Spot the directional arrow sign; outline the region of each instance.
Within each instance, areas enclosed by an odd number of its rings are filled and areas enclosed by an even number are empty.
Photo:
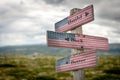
[[[60,21],[55,24],[55,30],[58,32],[65,32],[69,30],[71,30],[78,27],[79,26],[94,20],[94,16],[93,13],[94,15],[93,10],[93,5],[89,5],[91,6],[88,6],[75,13],[76,14],[67,17]]]
[[[69,71],[78,70],[82,68],[86,68],[93,67],[97,66],[97,56],[95,52],[96,51],[91,51],[87,52],[83,52],[79,54],[74,54],[68,57],[62,58],[63,59],[58,59],[56,62],[56,72],[62,72]]]
[[[92,36],[86,35],[80,34],[82,35],[78,34],[67,33],[59,32],[47,31],[47,38],[48,46],[55,47],[69,48],[80,49],[84,49],[82,48],[87,49],[103,50],[108,50],[108,39],[107,38]]]

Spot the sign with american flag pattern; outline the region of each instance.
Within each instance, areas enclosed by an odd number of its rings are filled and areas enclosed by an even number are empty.
[[[107,38],[94,36],[80,34],[76,34],[70,33],[59,32],[47,31],[47,42],[48,46],[55,47],[69,48],[80,49],[90,49],[99,50],[103,50],[107,51],[109,47],[108,40]]]
[[[97,60],[97,55],[94,50],[92,50],[88,52],[85,52],[74,54],[70,56],[63,58],[57,60],[56,63],[56,72],[61,72],[70,71],[77,70],[81,69],[86,68],[94,67],[98,65]]]
[[[94,16],[93,5],[89,5],[91,6],[88,6],[84,8],[72,15],[67,17],[60,21],[56,23],[55,24],[55,31],[60,32],[65,32],[76,28],[79,27],[79,26],[92,21],[94,20]]]

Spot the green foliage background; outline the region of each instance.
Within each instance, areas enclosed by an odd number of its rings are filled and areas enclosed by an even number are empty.
[[[61,58],[61,56],[53,56],[35,55],[1,55],[0,58],[0,80],[73,80],[72,72],[68,72],[58,73],[55,72],[55,63],[56,59]],[[91,68],[85,69],[85,76],[86,80],[120,80],[120,56],[99,56],[98,59],[98,66],[94,68]]]

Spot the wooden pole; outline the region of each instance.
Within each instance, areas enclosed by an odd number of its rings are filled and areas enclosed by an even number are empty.
[[[74,80],[85,80],[84,77],[84,70],[82,69],[74,71],[73,72],[73,76]],[[83,33],[82,30],[82,26],[79,26],[78,28],[71,30],[71,34],[72,33],[82,34]],[[83,51],[83,49],[79,50],[75,49],[72,49],[71,53],[72,51],[72,54],[79,53]],[[73,9],[71,9],[70,14],[71,15],[72,15],[81,9],[75,8]]]

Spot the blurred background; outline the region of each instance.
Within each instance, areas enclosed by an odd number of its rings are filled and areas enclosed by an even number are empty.
[[[55,48],[53,48],[47,47],[46,38],[46,31],[49,30],[54,31],[54,24],[68,16],[69,16],[70,10],[73,8],[83,8],[91,4],[93,4],[94,8],[94,14],[95,20],[91,22],[84,25],[83,26],[83,33],[89,35],[105,37],[109,39],[109,44],[110,48],[108,52],[97,51],[99,64],[98,67],[93,68],[85,69],[85,72],[86,80],[120,80],[120,26],[120,1],[118,0],[111,0],[113,1],[107,0],[76,0],[72,1],[68,0],[0,0],[0,80],[73,80],[73,77],[71,72],[60,73],[56,73],[55,70],[55,60],[64,56],[67,56],[71,54],[71,49]]]

